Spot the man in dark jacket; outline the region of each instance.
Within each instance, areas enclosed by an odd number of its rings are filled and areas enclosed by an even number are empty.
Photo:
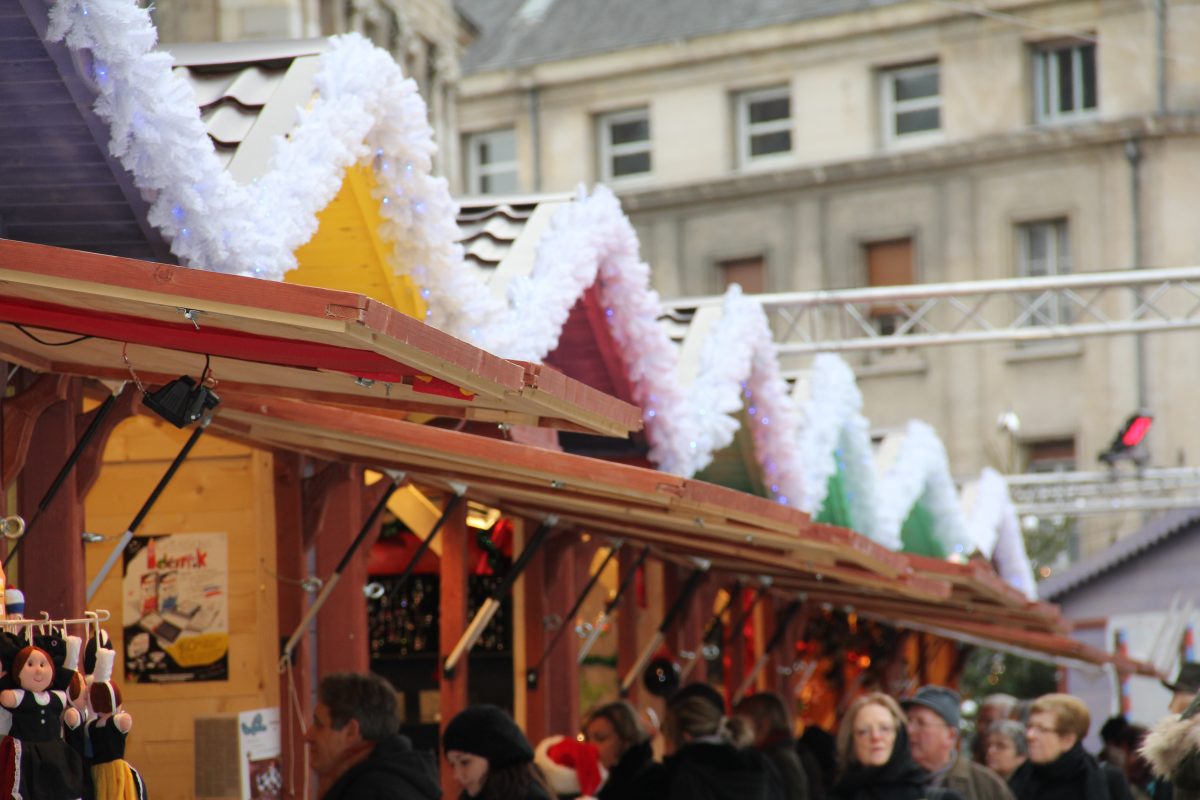
[[[379,676],[350,673],[338,673],[324,677],[318,688],[318,701],[312,723],[305,735],[313,768],[319,777],[318,794],[323,800],[438,800],[441,794],[433,760],[428,754],[415,751],[407,738],[400,735],[395,692],[389,683]]]

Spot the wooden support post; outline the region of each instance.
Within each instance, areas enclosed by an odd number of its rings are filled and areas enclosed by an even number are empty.
[[[470,572],[469,542],[472,534],[466,523],[467,503],[460,503],[446,521],[442,531],[442,551],[440,569],[439,663],[444,662],[466,630],[468,622],[468,580]],[[442,732],[454,716],[468,706],[469,658],[462,658],[451,677],[441,673],[439,705],[440,725]],[[442,752],[440,762],[441,783],[444,796],[450,797],[457,793],[458,787],[453,779],[452,772]]]
[[[296,453],[278,452],[274,455],[276,539],[276,562],[274,569],[278,576],[297,580],[308,574],[302,500],[302,458]],[[305,763],[301,721],[308,724],[312,719],[314,682],[310,667],[311,640],[306,637],[299,642],[293,654],[292,675],[298,709],[294,708],[286,676],[280,681],[281,739],[283,761],[284,797],[299,799],[304,782]],[[280,580],[276,582],[280,632],[290,632],[298,625],[310,599],[301,587],[292,581]]]
[[[74,475],[70,475],[42,515],[37,528],[23,544],[18,570],[19,584],[25,591],[27,613],[32,616],[44,610],[54,617],[80,617],[85,607],[86,575],[82,537],[84,515]],[[19,509],[35,509],[75,447],[76,441],[75,421],[82,401],[81,380],[73,379],[66,385],[65,400],[53,401],[38,417],[30,432],[37,445],[37,457],[25,461],[18,492]]]
[[[553,539],[547,547],[539,548],[531,560],[524,574],[517,582],[523,601],[523,638],[518,642],[514,634],[514,648],[524,648],[525,669],[529,668],[540,657],[552,635],[546,628],[543,621],[547,613],[546,594],[554,576],[546,568],[548,547],[553,545]],[[531,687],[526,682],[525,670],[517,671],[514,659],[514,682],[524,686],[524,709],[514,707],[514,716],[519,724],[523,723],[528,738],[535,743],[549,735],[548,719],[549,689],[547,669],[539,670],[537,685]],[[517,519],[516,526],[524,528],[523,521]],[[522,693],[514,692],[518,704]],[[514,536],[514,552],[519,540]],[[523,546],[525,537],[520,537],[519,544]]]
[[[727,701],[731,699],[733,694],[742,683],[748,667],[746,650],[747,646],[740,630],[729,629],[725,633],[726,638],[724,650],[728,665],[726,672],[725,693]],[[752,601],[754,593],[752,588],[740,584],[734,589],[736,595],[730,611],[731,626],[743,617],[746,604]]]
[[[617,672],[618,680],[631,669],[640,649],[638,626],[639,614],[637,580],[635,579],[620,600],[616,619],[618,642]],[[625,547],[618,556],[621,575],[634,567],[639,555],[638,548]],[[642,688],[640,682],[634,682],[627,700],[639,707]]]
[[[318,676],[344,671],[365,672],[369,667],[369,650],[366,603],[362,590],[366,577],[366,555],[371,543],[369,539],[343,571],[339,583],[317,615],[317,664]],[[316,574],[324,579],[331,575],[362,526],[368,512],[364,508],[364,494],[361,468],[336,466],[331,468],[340,470],[337,480],[328,482],[323,510],[315,530]]]
[[[685,651],[690,651],[697,662],[686,679],[688,683],[705,681],[707,672],[705,660],[702,653],[702,641],[706,625],[712,615],[713,587],[716,583],[711,574],[706,576],[704,582],[692,597],[680,625],[679,646],[674,652],[680,655]],[[686,670],[689,661],[680,658],[680,666]]]
[[[777,629],[780,609],[776,606],[776,599],[769,595],[760,602],[755,614],[756,636],[756,649],[760,652],[770,641]],[[768,654],[767,663],[760,674],[754,692],[765,691],[775,692],[781,689],[782,676],[780,672],[784,642],[780,641],[777,646]],[[780,640],[786,640],[786,634],[782,634]]]

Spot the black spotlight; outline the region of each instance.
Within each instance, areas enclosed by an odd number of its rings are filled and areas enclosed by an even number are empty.
[[[183,428],[197,421],[205,411],[215,408],[220,402],[219,397],[206,386],[197,384],[191,377],[185,375],[173,380],[154,392],[148,392],[144,395],[143,404],[157,415],[178,428]]]
[[[661,697],[670,697],[679,687],[681,671],[680,665],[669,658],[660,656],[652,660],[645,669],[643,675],[643,684],[651,694]]]

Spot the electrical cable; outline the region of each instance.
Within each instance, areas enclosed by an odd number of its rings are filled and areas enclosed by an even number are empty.
[[[41,345],[51,347],[59,347],[71,345],[94,338],[92,335],[80,335],[73,339],[61,342],[51,342],[41,339],[32,333],[24,326],[18,323],[10,323],[19,331],[26,336]]]

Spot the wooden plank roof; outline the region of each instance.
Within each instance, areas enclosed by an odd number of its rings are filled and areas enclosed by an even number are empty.
[[[544,366],[512,362],[496,357],[362,295],[277,283],[0,239],[0,323],[0,356],[37,370],[121,380],[136,376],[146,384],[158,384],[182,375],[199,375],[208,356],[218,392],[254,389],[327,402],[374,406],[396,413],[418,412],[464,419],[556,427],[622,437],[642,427],[638,408],[607,396]],[[77,337],[87,337],[65,347],[56,344]]]
[[[97,94],[92,75],[92,64],[86,54],[73,54],[64,43],[45,41],[50,4],[36,0],[0,0],[0,171],[0,228],[7,237],[84,250],[166,261],[174,260],[159,232],[147,222],[147,204],[129,174],[108,151],[109,127],[91,110]]]

